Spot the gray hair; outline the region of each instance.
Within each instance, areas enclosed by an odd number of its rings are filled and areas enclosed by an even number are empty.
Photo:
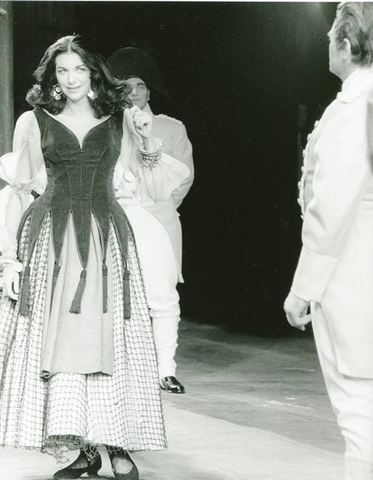
[[[338,47],[342,48],[343,42],[346,38],[350,42],[352,58],[353,62],[362,65],[371,65],[373,62],[373,2],[345,2],[338,4],[334,26],[334,33],[336,42]]]

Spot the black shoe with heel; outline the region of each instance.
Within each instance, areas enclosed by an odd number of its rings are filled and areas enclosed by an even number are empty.
[[[160,385],[162,389],[169,393],[180,394],[186,393],[185,392],[185,387],[173,376],[169,376],[162,378],[160,381]]]
[[[92,461],[89,461],[84,451],[81,451],[79,457],[71,464],[67,467],[56,472],[52,478],[61,480],[72,479],[76,479],[85,473],[89,475],[96,475],[102,466],[102,461],[99,453]],[[83,467],[76,467],[73,465],[77,465],[85,460],[87,465]]]
[[[129,456],[127,453],[123,453],[122,456],[126,456],[131,463],[132,463],[132,467],[130,471],[126,473],[122,473],[116,472],[112,463],[112,469],[116,480],[140,480],[138,468],[137,467],[133,461]],[[116,455],[108,452],[111,463],[113,458]]]

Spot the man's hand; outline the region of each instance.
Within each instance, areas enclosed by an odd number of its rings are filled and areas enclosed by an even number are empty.
[[[312,320],[311,314],[307,314],[310,304],[310,302],[302,299],[296,296],[291,292],[290,292],[284,303],[284,308],[287,319],[290,325],[303,331],[305,330],[305,326]]]
[[[4,294],[14,300],[18,300],[19,294],[19,273],[14,270],[12,266],[7,266],[3,268],[3,279],[4,287],[3,285]]]

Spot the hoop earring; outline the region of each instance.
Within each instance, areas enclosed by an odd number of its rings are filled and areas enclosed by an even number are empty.
[[[87,95],[91,100],[94,100],[96,98],[96,94],[95,93],[92,89],[93,88],[91,88]]]
[[[57,101],[61,100],[63,93],[62,88],[58,85],[60,84],[56,84],[53,89],[52,95],[56,101]]]

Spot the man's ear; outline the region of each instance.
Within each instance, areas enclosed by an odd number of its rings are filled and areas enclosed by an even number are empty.
[[[343,41],[342,48],[342,52],[343,60],[346,61],[351,60],[352,55],[351,50],[351,44],[349,40],[345,38]]]

